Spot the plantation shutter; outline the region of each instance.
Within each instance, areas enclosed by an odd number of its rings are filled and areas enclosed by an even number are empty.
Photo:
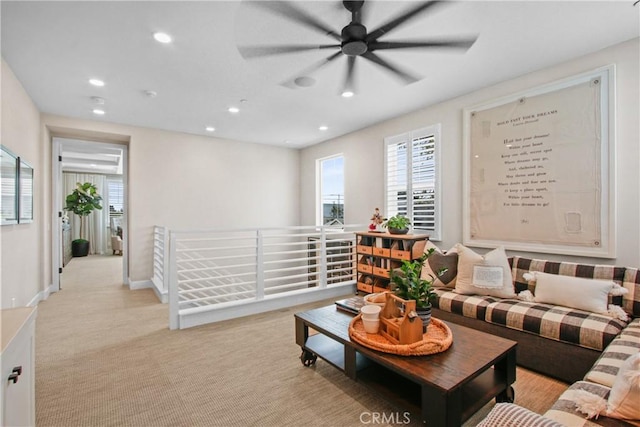
[[[118,177],[119,178],[108,178],[108,195],[109,211],[110,217],[119,217],[123,214],[124,200],[123,183],[122,179]]]
[[[391,137],[385,139],[385,216],[389,217],[400,214],[409,218],[414,229],[427,232],[432,240],[440,240],[439,208],[440,198],[438,176],[438,153],[439,125]]]

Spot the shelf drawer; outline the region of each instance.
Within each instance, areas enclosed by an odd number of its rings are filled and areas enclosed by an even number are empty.
[[[389,291],[389,289],[377,286],[373,286],[373,293],[380,293]]]
[[[360,245],[356,245],[357,253],[367,254],[371,255],[372,253],[372,249],[374,249],[370,246]]]
[[[404,260],[408,260],[407,261],[411,259],[411,252],[407,251],[399,250],[391,250],[391,258]]]
[[[373,247],[373,255],[378,256],[385,257],[389,257],[390,255],[390,249],[386,248]]]
[[[373,267],[373,274],[379,276],[385,277],[388,278],[389,276],[389,271],[383,268],[375,267]]]
[[[373,286],[369,284],[366,284],[361,282],[357,282],[357,288],[358,290],[363,292],[372,293]]]
[[[359,263],[357,267],[357,271],[360,272],[364,273],[373,274],[373,267],[369,265]]]

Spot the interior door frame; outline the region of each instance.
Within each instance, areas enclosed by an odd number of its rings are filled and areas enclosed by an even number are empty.
[[[129,286],[128,218],[129,214],[128,197],[128,143],[120,144],[108,142],[94,141],[90,141],[77,137],[60,137],[52,135],[52,223],[52,281],[51,292],[58,292],[60,289],[60,275],[62,271],[62,251],[61,247],[62,237],[62,214],[63,210],[62,201],[62,195],[63,187],[62,183],[63,173],[61,163],[61,153],[62,143],[59,138],[80,140],[83,144],[93,145],[97,148],[114,148],[123,150],[122,158],[123,200],[123,207],[124,213],[122,218],[123,238],[123,250],[122,254],[123,270],[123,284]]]

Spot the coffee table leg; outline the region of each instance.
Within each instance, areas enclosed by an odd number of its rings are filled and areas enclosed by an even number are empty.
[[[356,380],[356,351],[353,347],[345,345],[344,348],[344,372],[346,376],[353,380]]]
[[[516,349],[514,348],[506,353],[502,359],[495,364],[494,368],[498,371],[502,372],[505,378],[506,384],[506,389],[496,396],[496,402],[499,403],[504,402],[513,403],[515,399],[515,392],[512,386],[516,379]]]
[[[421,405],[422,419],[429,426],[461,426],[462,404],[462,393],[459,388],[450,392],[448,396],[440,391],[426,385],[422,385],[422,400]]]

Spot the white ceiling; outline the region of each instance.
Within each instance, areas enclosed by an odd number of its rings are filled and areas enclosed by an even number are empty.
[[[291,89],[280,84],[331,53],[325,50],[246,60],[239,53],[237,45],[292,43],[332,43],[332,39],[242,1],[149,2],[145,1],[6,1],[1,2],[1,34],[2,54],[41,112],[204,135],[243,141],[294,147],[304,147],[354,131],[381,121],[640,36],[639,6],[633,6],[633,1],[479,1],[457,2],[435,8],[384,37],[389,40],[478,34],[478,41],[464,54],[441,50],[384,52],[379,55],[425,78],[406,87],[382,70],[358,57],[356,71],[357,95],[349,100],[339,96],[347,60],[341,57],[311,76],[317,81],[313,87]],[[297,4],[338,31],[349,22],[350,15],[337,1],[301,2]],[[370,31],[409,7],[412,2],[388,1],[365,1],[367,12],[365,24]],[[173,35],[174,42],[164,46],[151,38],[157,30]],[[92,115],[94,95],[105,99],[104,117]],[[102,78],[107,84],[100,89],[87,84],[90,77]],[[242,110],[233,116],[226,109],[234,104]],[[152,98],[144,94],[148,89],[158,93]],[[216,132],[205,132],[205,126],[215,126]],[[319,131],[319,125],[329,126],[327,131]]]

